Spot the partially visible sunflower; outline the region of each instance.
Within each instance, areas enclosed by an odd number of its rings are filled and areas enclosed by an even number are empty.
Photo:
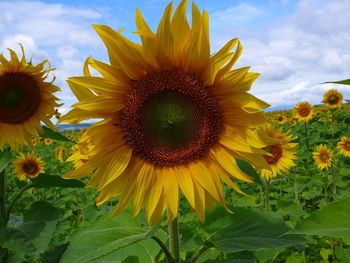
[[[307,122],[308,121],[312,118],[313,113],[312,106],[311,104],[305,101],[303,102],[301,102],[297,103],[293,110],[294,114],[294,115],[298,120]]]
[[[89,150],[90,158],[85,164],[66,174],[64,178],[80,178],[92,172],[93,174],[88,186],[96,186],[100,192],[97,201],[98,206],[115,196],[119,196],[119,202],[113,214],[119,214],[129,203],[133,203],[133,214],[137,215],[144,206],[147,221],[152,224],[160,220],[167,209],[168,223],[178,216],[180,190],[184,194],[190,205],[197,213],[200,220],[204,221],[205,209],[210,208],[216,200],[224,207],[223,182],[240,192],[233,180],[252,182],[251,178],[239,169],[235,158],[246,160],[260,167],[269,167],[262,155],[267,153],[261,149],[266,144],[261,144],[251,135],[251,131],[266,122],[261,109],[268,107],[267,104],[248,93],[252,84],[259,74],[249,72],[249,67],[231,70],[243,50],[238,39],[233,39],[215,54],[210,55],[209,30],[209,18],[207,12],[200,13],[197,6],[192,2],[192,22],[190,27],[186,17],[186,9],[187,1],[182,1],[172,16],[172,2],[168,5],[160,22],[156,33],[152,32],[138,9],[136,13],[137,32],[140,36],[142,44],[135,43],[124,37],[120,32],[103,25],[95,25],[94,28],[102,39],[108,50],[110,65],[88,57],[84,67],[84,76],[69,78],[68,83],[79,101],[68,114],[59,120],[74,123],[93,118],[104,119],[85,130],[83,141],[90,140],[94,148]],[[96,69],[102,77],[92,76],[88,67]]]
[[[296,156],[297,143],[292,142],[295,138],[290,133],[290,131],[284,133],[281,128],[275,129],[270,123],[268,125],[261,127],[257,130],[258,134],[262,141],[269,145],[263,148],[271,155],[264,155],[265,159],[269,165],[269,169],[258,169],[262,177],[269,179],[276,177],[278,173],[285,172],[295,165],[294,161],[297,157]]]
[[[328,107],[331,108],[336,108],[342,105],[343,97],[342,93],[335,89],[331,89],[324,93],[322,102]]]
[[[72,147],[73,154],[65,161],[69,161],[73,162],[74,166],[74,168],[77,168],[86,163],[93,155],[92,153],[93,147],[89,141],[89,139],[86,139],[82,138],[80,142]]]
[[[338,141],[337,147],[339,151],[342,155],[346,157],[350,157],[350,137],[343,136],[339,142]]]
[[[295,126],[298,122],[296,118],[294,118],[290,119],[290,122],[289,122],[291,126]]]
[[[33,136],[31,138],[31,144],[34,148],[35,147],[38,141],[38,138]]]
[[[53,140],[50,138],[44,138],[43,142],[45,143],[43,144],[50,145],[53,143]]]
[[[315,148],[315,150],[313,153],[313,157],[315,161],[318,168],[321,169],[321,170],[330,168],[332,163],[333,157],[333,153],[326,145],[322,144]]]
[[[287,122],[288,120],[288,115],[284,114],[277,114],[275,117],[275,123],[283,124]]]
[[[55,149],[55,156],[58,161],[63,162],[64,162],[66,157],[65,157],[67,153],[67,151],[65,147],[63,146],[57,146]]]
[[[31,135],[38,136],[42,131],[40,123],[41,121],[54,130],[54,126],[49,119],[55,114],[55,107],[60,106],[55,102],[57,98],[52,94],[60,89],[53,84],[53,80],[45,83],[49,72],[53,70],[49,65],[46,70],[47,61],[44,61],[35,66],[31,62],[27,62],[24,52],[22,45],[22,57],[21,61],[13,50],[9,49],[11,58],[9,61],[0,53],[0,151],[7,144],[16,151],[19,144],[27,145],[31,144]]]
[[[21,153],[20,154],[17,159],[13,162],[13,168],[15,173],[19,180],[26,181],[28,181],[38,176],[39,174],[44,173],[44,169],[45,163],[40,159],[42,158],[38,157],[33,153],[29,153],[25,154]]]

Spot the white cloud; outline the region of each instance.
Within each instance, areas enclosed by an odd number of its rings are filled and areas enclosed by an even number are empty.
[[[340,0],[331,1],[315,0],[303,0],[298,3],[294,12],[289,15],[265,24],[253,23],[262,14],[269,14],[265,12],[256,13],[247,24],[256,24],[255,28],[247,25],[235,24],[236,20],[233,16],[230,21],[227,16],[224,21],[214,13],[211,17],[218,19],[211,33],[212,40],[221,45],[233,37],[239,37],[244,47],[242,56],[237,66],[252,65],[252,71],[260,72],[261,76],[253,86],[252,93],[264,99],[273,106],[291,106],[302,100],[307,100],[314,104],[320,103],[323,93],[327,88],[335,87],[344,92],[345,98],[349,98],[350,94],[349,88],[344,88],[340,85],[320,85],[321,82],[350,78],[350,50],[347,45],[350,41],[350,20],[347,16],[350,12],[350,1]],[[282,4],[288,5],[288,2]],[[233,9],[229,7],[228,11]]]

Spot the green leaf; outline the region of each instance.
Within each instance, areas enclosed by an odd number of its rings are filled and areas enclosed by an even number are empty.
[[[260,263],[263,263],[268,261],[272,259],[271,263],[272,261],[273,263],[274,259],[285,249],[277,248],[270,248],[272,249],[268,249],[260,250],[256,251],[255,254],[256,258],[258,259]]]
[[[328,205],[317,211],[312,214],[302,222],[296,225],[295,229],[289,231],[289,234],[303,234],[310,235],[327,236],[341,238],[350,238],[350,198],[340,200]]]
[[[44,126],[42,127],[44,132],[43,133],[41,136],[41,137],[46,138],[50,138],[55,140],[64,141],[75,143],[75,142],[67,138],[61,134],[50,129],[50,128]]]
[[[253,178],[255,182],[256,183],[260,185],[262,184],[260,177],[257,173],[255,169],[247,162],[243,160],[236,159],[237,164],[242,171]]]
[[[65,179],[61,177],[56,175],[46,174],[40,174],[39,176],[35,178],[31,181],[34,187],[42,188],[49,187],[63,187],[80,188],[84,188],[84,183],[78,180],[72,179]]]
[[[350,79],[345,79],[347,80],[336,81],[332,81],[321,83],[324,84],[328,83],[337,84],[350,85]]]
[[[53,249],[49,249],[51,250],[45,252],[41,257],[41,261],[42,263],[46,263],[59,262],[68,245],[68,243],[53,247]]]
[[[114,262],[119,262],[115,260],[123,260],[129,256],[138,256],[141,263],[142,262],[154,262],[153,259],[158,253],[160,249],[155,242],[149,240],[141,241],[152,236],[157,231],[158,226],[147,229],[140,227],[138,221],[129,214],[128,211],[126,211],[116,217],[105,216],[100,218],[90,226],[77,232],[72,238],[69,246],[61,259],[61,263],[65,263],[106,262],[110,255],[114,258]]]
[[[337,259],[342,261],[339,262],[350,262],[350,249],[345,249],[338,247],[336,247],[335,250],[335,254]]]
[[[23,256],[33,254],[36,250],[36,249],[32,241],[28,238],[24,232],[18,229],[14,228],[2,228],[4,229],[0,229],[0,247],[9,249],[11,252],[15,252],[16,254],[20,254],[20,258],[24,259],[25,257]]]
[[[281,248],[293,246],[303,243],[303,239],[301,236],[285,235],[290,229],[287,225],[283,223],[280,219],[263,213],[244,208],[235,208],[232,215],[223,219],[221,219],[217,214],[216,217],[220,223],[215,223],[211,222],[217,229],[220,224],[223,226],[212,234],[208,241],[212,243],[217,249],[225,253],[230,253],[242,251],[255,251],[260,249],[275,248]],[[213,226],[204,226],[205,229],[213,229]]]
[[[49,203],[42,201],[37,202],[33,203],[30,209],[24,216],[23,223],[17,227],[20,230],[25,233],[28,238],[30,238],[37,250],[37,254],[43,253],[47,248],[53,235],[56,228],[56,225],[60,215],[60,211]]]
[[[122,263],[139,263],[139,261],[138,257],[134,256],[131,256],[127,257],[124,261],[123,259]]]
[[[13,152],[11,152],[8,148],[7,150],[1,151],[0,152],[0,172],[6,168],[9,163],[13,160],[14,156]]]

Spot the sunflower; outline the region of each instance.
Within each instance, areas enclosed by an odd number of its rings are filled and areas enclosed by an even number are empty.
[[[342,155],[346,157],[350,157],[350,137],[347,137],[343,136],[339,142],[338,141],[337,147],[339,151]]]
[[[65,161],[65,157],[67,153],[67,151],[65,147],[63,146],[57,146],[55,149],[55,156],[58,161],[63,162]]]
[[[156,33],[152,32],[138,9],[136,13],[137,34],[141,37],[141,44],[134,43],[122,36],[121,31],[116,31],[104,25],[93,25],[107,48],[111,65],[89,58],[85,61],[83,77],[73,77],[68,79],[68,83],[79,101],[67,115],[63,116],[60,121],[75,123],[92,118],[104,119],[88,128],[82,138],[83,142],[90,141],[93,147],[89,152],[90,157],[86,163],[75,170],[65,174],[64,178],[79,178],[94,173],[87,186],[96,186],[100,193],[97,199],[98,206],[116,195],[120,197],[113,214],[119,214],[129,203],[133,203],[133,214],[137,215],[144,206],[147,221],[152,224],[160,220],[167,209],[169,223],[178,216],[179,196],[181,191],[202,222],[206,208],[211,208],[215,200],[225,207],[223,192],[223,182],[239,192],[234,180],[253,182],[251,178],[239,169],[235,158],[246,160],[260,167],[269,168],[262,154],[267,154],[261,148],[267,145],[260,142],[252,132],[258,126],[263,125],[266,121],[261,110],[269,105],[248,93],[252,84],[259,74],[249,72],[249,67],[231,70],[241,53],[242,47],[238,39],[233,39],[213,55],[210,54],[209,33],[209,18],[207,12],[200,13],[196,5],[192,3],[192,28],[186,18],[187,1],[181,1],[173,16],[171,3],[167,6]],[[102,76],[92,76],[89,71],[90,67],[98,71]]]
[[[298,120],[307,122],[308,121],[312,118],[313,113],[312,106],[311,104],[305,101],[304,102],[300,102],[296,104],[293,111],[295,116]]]
[[[79,143],[73,146],[72,149],[73,153],[72,154],[67,160],[73,162],[75,168],[77,168],[86,163],[90,158],[93,147],[87,138],[86,140],[82,139]]]
[[[288,171],[291,167],[295,165],[293,160],[296,159],[296,152],[297,144],[290,141],[297,139],[291,135],[290,136],[290,131],[284,133],[281,128],[276,129],[270,124],[259,128],[257,132],[262,141],[264,141],[269,145],[263,148],[270,154],[263,156],[269,165],[269,169],[259,169],[261,176],[267,179],[270,179],[277,176],[278,173]]]
[[[44,138],[43,142],[44,142],[45,145],[51,145],[53,142],[54,141],[50,138]]]
[[[333,158],[333,154],[332,152],[326,145],[322,144],[318,146],[317,146],[314,152],[313,153],[313,157],[319,169],[324,170],[322,169],[327,169],[331,166]]]
[[[31,153],[23,154],[21,152],[17,159],[13,162],[13,168],[15,173],[19,180],[28,181],[36,177],[40,174],[44,172],[44,167],[45,163],[38,157],[35,154]]]
[[[57,98],[52,94],[60,89],[53,85],[53,80],[49,82],[45,82],[49,74],[53,69],[49,66],[46,70],[47,61],[44,61],[35,66],[31,62],[27,62],[22,45],[22,57],[21,61],[13,50],[9,49],[11,57],[9,61],[0,53],[0,151],[8,143],[13,149],[17,150],[18,144],[26,145],[31,144],[31,135],[38,136],[42,131],[40,124],[41,121],[51,128],[56,129],[50,120],[55,113],[55,107],[60,106],[55,102]]]
[[[322,102],[328,107],[331,108],[336,108],[342,105],[343,96],[342,93],[341,93],[335,89],[331,89],[324,93]]]
[[[277,114],[275,117],[275,123],[282,124],[286,123],[288,120],[288,116],[285,114]]]

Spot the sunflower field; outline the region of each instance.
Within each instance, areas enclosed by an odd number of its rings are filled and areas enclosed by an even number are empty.
[[[298,102],[293,109],[273,112],[267,110],[268,104],[248,92],[259,74],[234,66],[242,52],[242,45],[235,37],[214,54],[210,53],[208,14],[192,3],[191,24],[186,20],[187,1],[183,0],[172,12],[172,2],[167,6],[155,33],[150,29],[140,10],[136,10],[136,24],[141,43],[132,42],[116,30],[104,25],[94,25],[95,30],[107,48],[109,59],[108,64],[89,57],[82,66],[83,76],[72,76],[66,81],[78,101],[67,114],[60,115],[60,100],[53,94],[61,89],[55,85],[54,70],[46,60],[35,65],[25,57],[25,48],[20,44],[22,54],[16,54],[11,48],[8,55],[0,54],[0,261],[6,263],[209,263],[282,262],[293,263],[324,262],[350,262],[350,102],[336,88],[337,84],[350,85],[350,80],[333,82],[335,88],[326,91],[320,104],[312,105],[306,101]],[[62,123],[70,123],[69,129],[62,130]]]

